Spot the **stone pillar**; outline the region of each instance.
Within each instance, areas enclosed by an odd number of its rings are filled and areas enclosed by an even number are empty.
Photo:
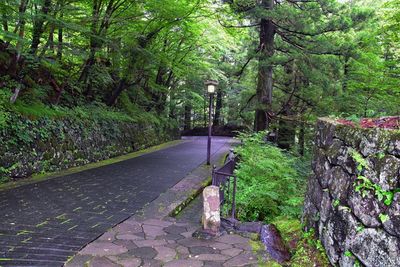
[[[209,186],[203,189],[203,195],[203,217],[202,215],[203,230],[211,234],[216,235],[219,233],[220,223],[220,204],[219,187],[215,186]]]

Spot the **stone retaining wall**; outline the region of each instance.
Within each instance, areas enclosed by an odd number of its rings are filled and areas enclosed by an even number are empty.
[[[178,129],[171,126],[150,125],[140,125],[135,123],[109,120],[108,121],[73,119],[43,119],[35,120],[19,117],[13,117],[6,128],[0,130],[0,178],[5,179],[10,178],[15,179],[27,177],[34,173],[55,171],[102,160],[121,155],[164,142],[178,138],[179,134]]]
[[[365,129],[343,125],[329,119],[319,119],[316,128],[315,153],[313,164],[313,175],[309,178],[303,218],[307,230],[313,229],[325,248],[330,262],[336,266],[353,266],[390,267],[400,266],[400,134],[400,130]]]

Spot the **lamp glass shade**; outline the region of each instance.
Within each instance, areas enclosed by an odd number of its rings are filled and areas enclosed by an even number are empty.
[[[211,84],[207,85],[207,87],[208,93],[212,94],[215,93],[215,88],[216,86],[212,84]]]

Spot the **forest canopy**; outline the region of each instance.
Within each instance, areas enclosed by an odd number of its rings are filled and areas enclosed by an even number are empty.
[[[400,99],[399,74],[399,45],[400,5],[398,1],[328,0],[305,1],[299,0],[227,0],[223,1],[197,0],[5,0],[0,3],[1,22],[0,37],[0,125],[6,125],[10,114],[19,113],[32,116],[46,116],[61,115],[68,110],[101,110],[101,113],[118,112],[118,117],[144,121],[164,119],[175,121],[184,129],[206,125],[208,98],[203,82],[208,79],[219,80],[216,96],[214,125],[229,124],[238,125],[257,130],[276,127],[285,128],[289,122],[303,123],[312,122],[317,116],[335,116],[349,118],[387,116],[399,114]]]

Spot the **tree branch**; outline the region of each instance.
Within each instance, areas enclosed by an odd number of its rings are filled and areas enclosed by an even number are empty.
[[[221,21],[218,17],[218,20],[219,24],[225,28],[247,28],[256,27],[260,26],[260,23],[245,25],[227,25],[222,22]]]

